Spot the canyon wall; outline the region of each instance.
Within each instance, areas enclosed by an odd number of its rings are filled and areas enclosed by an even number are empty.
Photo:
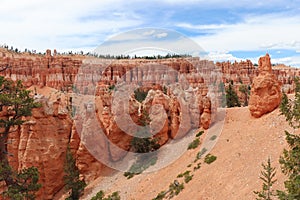
[[[178,58],[153,60],[137,59],[118,60],[100,59],[78,55],[59,55],[48,50],[45,55],[14,53],[4,50],[0,50],[0,74],[13,80],[22,80],[25,86],[31,89],[36,100],[42,102],[43,108],[33,109],[33,115],[27,118],[27,122],[10,135],[9,152],[14,156],[10,156],[10,164],[17,170],[31,166],[38,167],[40,174],[40,180],[43,186],[38,195],[41,199],[52,199],[63,187],[63,167],[66,149],[69,143],[82,177],[88,182],[98,177],[106,166],[102,164],[94,157],[94,153],[110,162],[120,161],[131,148],[130,142],[133,136],[126,133],[138,132],[137,127],[126,126],[132,122],[140,126],[144,113],[150,118],[149,127],[153,137],[158,139],[159,144],[163,145],[171,140],[183,137],[189,130],[201,127],[207,129],[213,123],[215,111],[220,102],[214,102],[214,93],[219,80],[226,83],[232,80],[235,85],[243,84],[248,85],[252,84],[259,71],[250,61],[215,63],[197,58]],[[293,76],[299,76],[299,71],[292,68],[274,69],[273,73],[289,91],[293,91]],[[147,93],[146,98],[139,102],[134,94],[136,87]],[[130,117],[126,120],[118,121],[118,117],[127,112]],[[103,130],[103,135],[96,134],[95,130]],[[116,146],[111,146],[108,142],[112,142]],[[124,124],[126,130],[120,128]],[[119,94],[118,98],[112,96]],[[91,149],[86,147],[96,147]]]

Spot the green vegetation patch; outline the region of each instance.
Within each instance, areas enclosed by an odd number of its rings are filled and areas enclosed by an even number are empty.
[[[200,142],[199,138],[197,138],[193,140],[189,145],[187,149],[188,149],[188,150],[197,148],[199,146]]]
[[[208,153],[205,157],[204,162],[208,164],[210,164],[214,162],[217,158],[216,156],[209,154]]]

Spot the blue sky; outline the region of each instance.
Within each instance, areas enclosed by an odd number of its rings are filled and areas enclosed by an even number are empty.
[[[249,59],[256,63],[259,56],[269,52],[273,63],[280,63],[300,67],[300,0],[285,1],[281,0],[266,1],[246,0],[242,1],[224,0],[190,0],[130,1],[113,0],[109,1],[90,0],[86,1],[72,0],[61,1],[55,0],[48,1],[32,0],[23,1],[11,0],[0,0],[0,43],[16,47],[23,50],[27,48],[42,51],[55,48],[59,51],[78,50],[92,51],[104,42],[113,39],[124,32],[147,27],[173,30],[191,39],[207,52],[211,60],[234,60]],[[155,37],[157,42],[163,38],[173,39],[167,30],[165,36],[162,31],[160,37]]]

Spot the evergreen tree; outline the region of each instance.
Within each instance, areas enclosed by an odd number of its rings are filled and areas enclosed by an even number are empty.
[[[227,89],[226,90],[226,101],[227,107],[233,107],[237,106],[240,107],[241,105],[238,98],[237,93],[234,91],[233,86],[233,81],[230,81],[230,83]]]
[[[257,194],[258,198],[255,199],[259,200],[272,200],[271,196],[275,196],[274,190],[272,190],[272,185],[278,180],[273,180],[276,174],[275,170],[276,169],[272,167],[271,164],[270,158],[268,158],[267,164],[262,163],[263,171],[261,171],[261,175],[260,178],[263,182],[262,189],[261,191],[254,191],[255,194]]]
[[[34,200],[36,196],[35,197],[35,192],[36,192],[40,189],[42,185],[38,183],[39,177],[38,169],[35,167],[29,167],[31,168],[26,168],[22,170],[18,173],[13,172],[12,179],[13,177],[14,183],[14,184],[8,186],[7,191],[3,191],[3,196],[7,197],[14,200]],[[4,169],[0,169],[1,172]]]
[[[244,98],[244,102],[243,106],[248,106],[248,102],[250,94],[250,91],[248,86],[243,84],[239,86],[239,90],[242,94],[243,92]]]
[[[76,165],[76,162],[72,154],[69,145],[67,148],[65,164],[64,165],[64,170],[66,175],[64,177],[64,181],[66,185],[67,186],[65,186],[67,190],[70,190],[70,196],[66,199],[69,200],[79,200],[79,198],[81,195],[86,185],[85,181],[80,179],[79,175],[80,175],[78,168]]]
[[[280,158],[279,162],[280,162],[283,173],[288,176],[288,180],[285,181],[285,191],[278,191],[278,197],[282,200],[291,200],[300,199],[300,138],[299,134],[295,133],[290,133],[287,131],[285,131],[286,135],[286,140],[290,149],[284,149],[283,154]],[[295,80],[296,85],[295,96],[295,100],[293,101],[289,100],[286,94],[283,95],[282,101],[280,107],[281,112],[286,118],[290,125],[295,130],[300,128],[300,84],[298,79]]]
[[[20,186],[18,180],[14,174],[13,170],[9,165],[8,159],[7,142],[9,133],[15,131],[17,127],[21,125],[25,122],[23,118],[31,115],[31,110],[34,108],[39,106],[39,104],[34,102],[34,99],[30,95],[30,91],[26,90],[20,81],[14,82],[12,80],[8,80],[1,76],[0,77],[0,111],[1,113],[0,126],[0,172],[1,180],[3,180],[8,188],[11,186],[18,188]]]

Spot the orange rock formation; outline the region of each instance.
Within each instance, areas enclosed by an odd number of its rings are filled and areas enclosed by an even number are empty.
[[[281,90],[281,84],[278,80],[276,76],[272,72],[270,57],[267,53],[266,56],[260,58],[259,61],[259,68],[258,66],[259,76],[255,77],[252,84],[250,97],[249,102],[249,108],[251,115],[257,118],[267,113],[272,111],[280,105],[282,95]]]

